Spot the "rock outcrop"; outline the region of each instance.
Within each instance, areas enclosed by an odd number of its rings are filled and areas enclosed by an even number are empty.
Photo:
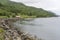
[[[0,19],[0,28],[3,28],[4,29],[4,32],[3,35],[5,35],[3,36],[4,39],[1,40],[40,40],[36,38],[36,36],[35,37],[32,37],[33,36],[27,35],[27,34],[24,34],[24,32],[21,32],[21,31],[17,30],[17,28],[15,28],[12,24],[13,23],[13,21],[16,21],[16,19]],[[12,20],[13,20],[13,21]]]

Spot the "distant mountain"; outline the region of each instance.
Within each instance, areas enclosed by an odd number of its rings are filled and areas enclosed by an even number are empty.
[[[15,17],[17,15],[21,15],[22,16],[23,15],[28,17],[29,16],[42,17],[51,17],[58,16],[54,13],[49,11],[47,11],[41,8],[37,8],[29,6],[24,5],[23,3],[19,3],[7,0],[0,0],[0,16],[11,17]]]

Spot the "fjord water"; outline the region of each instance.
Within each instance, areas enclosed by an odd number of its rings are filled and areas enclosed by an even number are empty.
[[[22,30],[23,30],[29,33],[37,36],[38,37],[43,39],[44,40],[60,40],[60,17],[52,17],[50,18],[35,18],[34,20],[26,21],[20,21],[23,23],[18,23],[17,21],[16,25],[22,28]]]

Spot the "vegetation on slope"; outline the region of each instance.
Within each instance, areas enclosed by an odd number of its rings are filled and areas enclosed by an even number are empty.
[[[41,8],[30,7],[25,5],[21,3],[14,2],[7,0],[0,0],[0,17],[5,17],[3,18],[10,17],[15,17],[17,15],[25,17],[52,17],[57,15],[52,12],[47,11]]]

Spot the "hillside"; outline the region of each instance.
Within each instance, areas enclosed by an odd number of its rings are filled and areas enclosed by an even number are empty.
[[[27,6],[22,3],[13,2],[8,0],[0,0],[0,17],[5,17],[3,18],[8,17],[15,17],[17,15],[24,17],[52,17],[56,16],[56,14],[52,12],[44,10],[45,9],[39,8],[38,8]]]

